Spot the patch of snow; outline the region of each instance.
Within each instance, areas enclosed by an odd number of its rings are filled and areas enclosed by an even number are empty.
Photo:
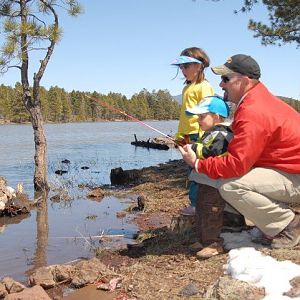
[[[299,299],[299,297],[295,298],[291,298],[287,296],[283,296],[283,293],[288,292],[291,288],[289,281],[295,277],[300,276],[300,266],[289,261],[278,261],[270,256],[266,256],[252,247],[244,247],[237,249],[233,249],[229,251],[229,257],[227,265],[225,267],[225,273],[232,276],[234,278],[240,280],[245,281],[258,287],[261,287],[265,289],[265,296],[264,300]],[[246,237],[245,234],[240,233],[242,237]]]

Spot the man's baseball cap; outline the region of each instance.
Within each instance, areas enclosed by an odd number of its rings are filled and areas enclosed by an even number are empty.
[[[250,56],[242,54],[238,54],[231,57],[227,60],[225,64],[211,68],[214,73],[218,75],[222,75],[224,76],[229,75],[236,72],[246,76],[253,79],[259,79],[261,75],[260,68],[257,62]]]
[[[217,114],[225,118],[227,118],[230,110],[228,105],[224,100],[222,97],[216,95],[214,96],[208,96],[204,98],[203,99],[200,103],[186,110],[186,114],[190,116],[195,115],[203,114],[208,112]]]

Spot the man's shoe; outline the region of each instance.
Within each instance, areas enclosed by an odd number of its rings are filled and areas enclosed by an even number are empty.
[[[265,234],[258,228],[257,227],[253,227],[249,232],[251,236],[251,241],[254,243],[261,244],[265,246],[270,246],[272,242],[272,240],[276,237],[272,237]]]
[[[209,244],[211,245],[204,247],[200,252],[199,250],[196,254],[196,257],[200,259],[207,259],[217,255],[222,254],[225,252],[224,249],[221,244],[214,242],[216,243]]]
[[[292,248],[298,245],[300,241],[300,215],[296,214],[292,222],[277,236],[272,240],[271,247],[274,249],[288,248]]]

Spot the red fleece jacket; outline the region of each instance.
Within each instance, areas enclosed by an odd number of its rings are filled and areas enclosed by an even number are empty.
[[[205,173],[212,179],[239,177],[248,172],[251,168],[258,167],[266,167],[278,169],[288,173],[300,173],[300,114],[290,106],[278,98],[272,95],[262,83],[258,83],[255,87],[250,90],[240,104],[235,113],[232,128],[234,136],[228,147],[228,155],[221,157],[212,157],[202,160],[197,160],[195,164],[195,170],[200,173]]]

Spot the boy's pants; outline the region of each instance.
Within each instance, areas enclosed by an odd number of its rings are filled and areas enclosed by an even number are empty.
[[[217,188],[224,200],[257,226],[262,231],[267,235],[274,236],[283,230],[294,218],[294,213],[291,209],[287,207],[287,204],[296,203],[300,204],[300,174],[290,174],[278,170],[267,168],[254,168],[241,177],[226,179],[212,179],[202,173],[197,173],[193,170],[188,179]]]

